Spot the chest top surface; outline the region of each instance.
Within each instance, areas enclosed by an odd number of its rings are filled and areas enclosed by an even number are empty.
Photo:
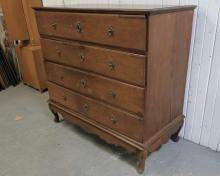
[[[60,11],[79,12],[83,12],[98,13],[96,12],[103,13],[119,13],[138,14],[152,14],[165,13],[169,12],[185,10],[189,9],[193,9],[197,6],[193,5],[174,6],[168,5],[124,5],[104,4],[79,4],[77,5],[62,5],[56,6],[38,7],[34,8],[35,10],[42,11]]]

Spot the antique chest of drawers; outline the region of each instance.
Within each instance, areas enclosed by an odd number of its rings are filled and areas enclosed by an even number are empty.
[[[183,123],[183,117],[182,112],[189,50],[194,6],[165,7],[121,6],[76,6],[74,7],[44,7],[35,9],[38,26],[48,80],[49,98],[49,106],[55,117],[55,122],[59,121],[58,112],[66,119],[89,132],[97,135],[108,143],[124,147],[129,153],[138,152],[138,172],[144,172],[145,159],[149,153],[157,149],[170,138],[177,142],[179,132]]]

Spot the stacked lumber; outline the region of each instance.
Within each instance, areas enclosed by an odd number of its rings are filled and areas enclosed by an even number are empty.
[[[16,70],[14,62],[13,54],[12,53],[12,49],[8,48],[4,51],[1,45],[0,47],[0,90],[5,89],[11,85],[16,86],[20,81],[19,75]]]

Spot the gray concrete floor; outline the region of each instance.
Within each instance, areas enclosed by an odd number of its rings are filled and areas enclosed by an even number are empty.
[[[46,100],[49,98],[47,93],[42,94],[26,86],[20,85],[15,88],[12,87],[4,91],[0,92],[0,176],[138,176],[135,167],[135,156],[126,154],[123,150],[109,145],[95,137],[87,134],[82,130],[64,121],[56,125],[53,121],[53,117],[47,107]],[[150,155],[146,162],[146,170],[144,175],[149,176],[220,176],[220,153],[215,152],[208,149],[181,139],[179,143],[168,142],[158,151]]]

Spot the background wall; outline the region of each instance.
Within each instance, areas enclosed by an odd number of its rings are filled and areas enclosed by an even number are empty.
[[[88,3],[89,4],[95,3],[104,4],[139,4],[180,5],[193,4],[198,6],[195,12],[194,17],[192,36],[191,47],[189,58],[189,63],[186,88],[184,110],[183,110],[186,117],[185,125],[181,132],[181,136],[196,143],[209,147],[214,150],[220,151],[220,20],[219,16],[220,0],[43,0],[45,6],[66,4],[64,5]]]

